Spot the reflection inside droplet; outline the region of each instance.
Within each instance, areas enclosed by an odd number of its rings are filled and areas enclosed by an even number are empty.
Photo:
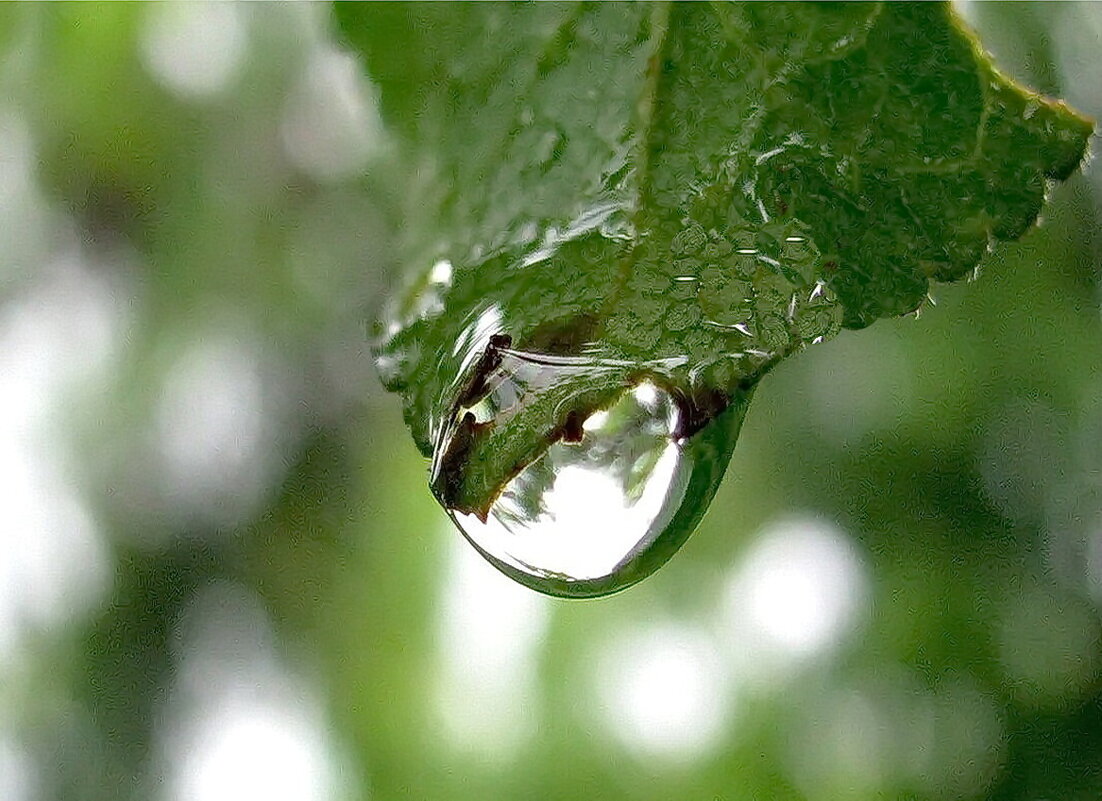
[[[583,422],[579,442],[557,441],[506,485],[483,523],[476,515],[453,512],[453,517],[471,542],[501,569],[528,585],[548,592],[544,579],[578,583],[579,594],[597,594],[584,588],[612,578],[643,553],[663,531],[682,502],[692,469],[675,434],[680,428],[682,413],[671,394],[646,380],[622,394],[611,408],[593,413]],[[600,586],[599,593],[617,588],[614,583]]]

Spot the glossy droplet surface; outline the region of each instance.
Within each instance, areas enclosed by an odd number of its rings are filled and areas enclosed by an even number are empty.
[[[683,453],[674,438],[681,415],[669,394],[648,382],[626,391],[610,409],[596,412],[583,422],[580,442],[557,441],[509,482],[491,508],[485,523],[472,513],[452,515],[469,539],[490,559],[537,582],[548,579],[582,585],[612,578],[626,563],[639,556],[666,525],[684,496],[688,475]]]
[[[698,456],[693,439],[679,439],[683,412],[671,394],[654,383],[644,381],[624,391],[609,408],[592,413],[570,437],[555,442],[510,480],[492,505],[484,521],[476,514],[451,511],[453,518],[470,542],[499,569],[522,583],[548,594],[577,597],[600,595],[616,591],[650,574],[668,559],[692,529],[683,527],[686,512],[697,519],[696,504],[704,498],[693,480]],[[714,490],[709,480],[704,507]]]

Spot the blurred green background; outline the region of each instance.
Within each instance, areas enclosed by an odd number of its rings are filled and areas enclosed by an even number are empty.
[[[367,323],[397,272],[397,144],[380,121],[372,82],[335,41],[326,4],[0,5],[0,801],[111,799],[330,801],[373,799],[1099,799],[1102,794],[1102,328],[1099,312],[1099,171],[1096,163],[1054,191],[1042,226],[988,256],[974,284],[938,287],[920,319],[893,319],[813,348],[779,367],[758,390],[725,484],[702,527],[668,566],[639,586],[599,602],[553,601],[502,579],[463,543],[426,491],[426,468],[401,424],[399,404],[375,383],[366,342]],[[962,5],[1005,71],[1102,117],[1102,4]]]

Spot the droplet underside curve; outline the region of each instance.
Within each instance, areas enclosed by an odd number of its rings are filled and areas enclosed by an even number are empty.
[[[594,412],[585,419],[575,441],[559,440],[509,481],[492,506],[484,522],[477,514],[451,511],[453,519],[475,547],[494,564],[521,582],[540,591],[580,596],[604,594],[622,588],[620,579],[627,567],[647,560],[649,546],[662,534],[685,497],[692,466],[676,434],[681,425],[681,411],[671,394],[646,380],[626,390],[610,408]]]

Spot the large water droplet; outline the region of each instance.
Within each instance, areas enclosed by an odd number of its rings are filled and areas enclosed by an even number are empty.
[[[681,402],[658,384],[645,380],[624,391],[610,407],[591,413],[577,430],[567,432],[508,482],[483,519],[476,513],[449,512],[469,541],[493,564],[520,583],[551,595],[582,597],[610,594],[643,579],[668,560],[691,532],[709,504],[726,465],[745,409],[745,398],[733,404],[702,431],[685,438],[686,412]]]

